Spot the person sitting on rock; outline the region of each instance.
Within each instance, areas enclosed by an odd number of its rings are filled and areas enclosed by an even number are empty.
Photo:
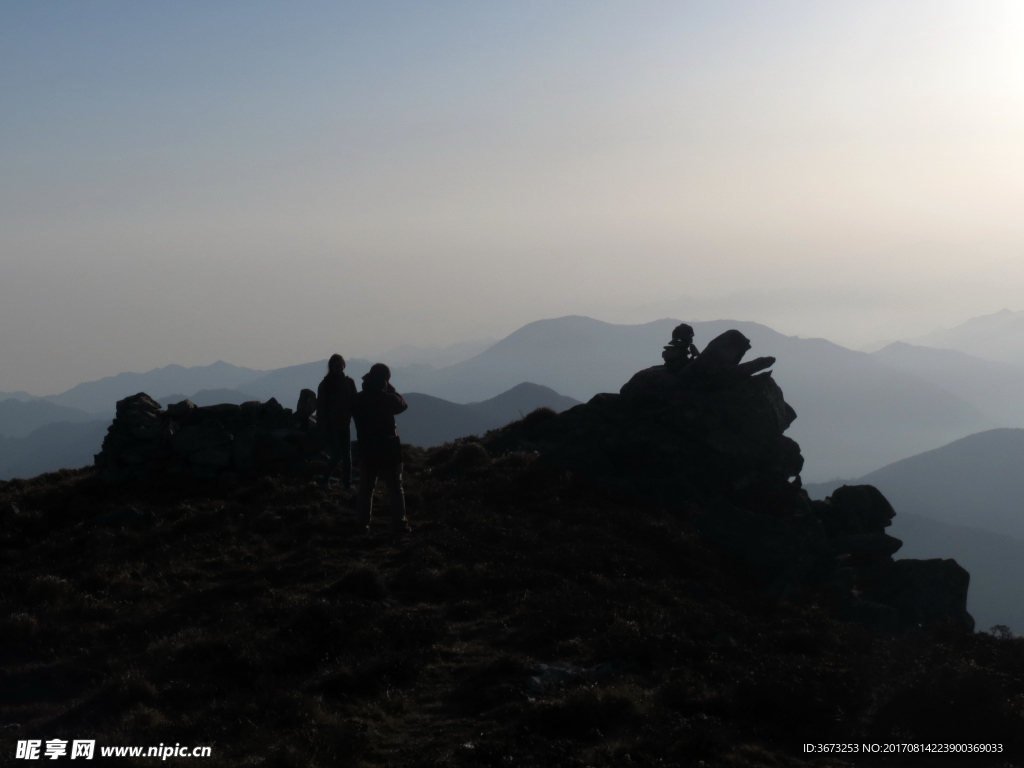
[[[359,525],[368,532],[372,515],[373,496],[378,478],[382,479],[389,491],[393,532],[400,533],[408,532],[402,474],[402,455],[395,417],[407,409],[407,403],[390,383],[390,369],[382,363],[375,363],[363,378],[362,389],[353,400],[353,417],[355,422],[360,453],[361,467],[358,508],[359,512]]]
[[[666,368],[671,372],[677,372],[682,369],[698,356],[699,352],[693,343],[694,331],[690,325],[684,323],[677,326],[673,331],[670,343],[663,348],[662,356]]]
[[[342,464],[343,484],[346,490],[351,488],[352,474],[351,441],[351,419],[353,402],[357,393],[355,381],[344,373],[346,362],[340,354],[333,354],[328,361],[328,373],[320,383],[316,396],[316,422],[320,428],[329,456],[328,466],[321,480],[321,484],[328,488],[333,473],[340,462]]]

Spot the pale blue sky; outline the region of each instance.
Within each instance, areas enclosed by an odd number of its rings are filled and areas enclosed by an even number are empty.
[[[219,359],[263,369],[321,358],[333,350],[367,355],[401,343],[444,343],[505,334],[531,320],[571,313],[638,322],[669,313],[698,320],[728,315],[852,344],[919,332],[1008,306],[1020,310],[1024,276],[1024,6],[1017,2],[944,2],[940,0],[612,3],[590,1],[550,3],[88,2],[5,3],[0,11],[0,390],[58,391],[85,379],[168,364],[205,364]]]

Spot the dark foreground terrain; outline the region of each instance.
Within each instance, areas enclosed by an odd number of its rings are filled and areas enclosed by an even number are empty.
[[[661,766],[1024,765],[1024,640],[939,626],[912,635],[881,637],[856,624],[836,622],[823,608],[771,599],[739,561],[700,542],[687,513],[672,513],[598,489],[521,451],[493,459],[480,444],[468,442],[406,456],[412,535],[395,541],[380,515],[370,536],[355,535],[352,497],[322,490],[306,477],[228,481],[168,480],[108,486],[87,469],[0,484],[2,588],[0,617],[2,761],[13,763],[17,739],[96,739],[98,745],[212,745],[208,766]],[[999,743],[1004,751],[996,756],[883,757],[804,755],[804,743]],[[120,758],[116,764],[153,764],[156,760]]]

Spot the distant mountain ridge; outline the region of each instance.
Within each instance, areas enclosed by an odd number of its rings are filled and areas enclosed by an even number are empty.
[[[53,403],[94,413],[112,414],[117,400],[141,391],[151,391],[160,393],[185,391],[192,392],[203,389],[236,388],[260,377],[264,372],[235,366],[220,360],[210,365],[187,368],[179,365],[170,365],[143,373],[123,373],[78,385],[62,393],[44,398]]]
[[[897,461],[853,480],[837,480],[805,486],[812,498],[823,498],[841,484],[872,484],[882,491],[897,510],[939,521],[946,524],[973,527],[1024,540],[1024,429],[1000,428],[977,433],[932,450]]]
[[[924,379],[961,398],[980,411],[995,427],[1024,427],[1024,367],[1009,363],[986,359],[955,350],[912,345],[904,342],[896,342],[870,354],[876,359],[892,367]]]
[[[773,372],[799,416],[788,434],[804,446],[806,480],[859,475],[888,463],[991,427],[1007,425],[936,381],[869,354],[853,351],[827,341],[785,336],[757,323],[722,320],[693,323],[698,347],[731,327],[742,331],[753,343],[752,356],[773,355],[778,359]],[[392,381],[401,393],[415,392],[456,403],[480,403],[527,380],[583,402],[601,391],[616,392],[637,371],[661,362],[658,352],[679,320],[665,319],[639,325],[615,325],[579,315],[531,322],[468,360],[439,369],[426,365],[392,366]],[[316,389],[326,370],[326,359],[263,372],[222,363],[193,369],[171,366],[144,374],[126,374],[80,385],[48,401],[111,414],[116,400],[140,391],[179,396],[206,390],[238,389],[237,398],[267,400],[272,396],[287,407],[293,407],[302,388]],[[370,368],[371,360],[349,359],[347,373],[357,380]]]
[[[396,418],[402,441],[423,447],[432,447],[467,435],[479,435],[520,418],[540,407],[550,407],[558,413],[580,403],[576,399],[563,396],[548,387],[524,382],[497,396],[483,402],[464,404],[454,403],[428,395],[413,392],[404,395],[410,408]]]
[[[24,437],[46,424],[61,422],[80,422],[95,419],[95,415],[78,409],[58,405],[44,399],[22,400],[12,398],[0,401],[0,435],[15,438]]]
[[[998,312],[973,318],[955,327],[937,330],[908,341],[916,345],[956,350],[986,359],[1011,363],[1024,366],[1024,311],[1015,312],[1004,308]]]
[[[47,424],[37,429],[27,436],[15,438],[0,436],[0,481],[17,477],[28,478],[65,468],[78,468],[92,464],[94,454],[99,452],[105,434],[110,423],[107,419],[79,422],[63,422]]]
[[[787,337],[757,323],[722,320],[692,323],[698,348],[730,328],[738,329],[752,341],[751,356],[775,355],[774,375],[799,416],[788,434],[800,443],[807,458],[806,475],[809,479],[860,473],[995,425],[974,406],[932,382],[894,368],[865,353],[852,351],[825,340]],[[530,323],[467,362],[435,371],[406,372],[393,378],[400,391],[415,391],[459,402],[484,400],[514,383],[511,376],[541,384],[584,402],[599,391],[616,392],[638,370],[661,363],[659,352],[679,320],[667,319],[631,326],[610,324],[584,317],[572,316]]]
[[[35,396],[23,391],[15,391],[11,392],[0,392],[0,401],[8,400],[11,399],[23,402],[27,402],[39,399]]]

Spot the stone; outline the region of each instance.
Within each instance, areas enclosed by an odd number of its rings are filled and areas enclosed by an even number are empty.
[[[232,453],[231,464],[236,470],[244,472],[252,470],[253,464],[253,459],[254,443],[256,435],[256,428],[251,424],[235,435],[235,439],[232,444]]]
[[[252,401],[247,401],[239,405],[240,412],[243,419],[250,420],[255,419],[261,412],[263,405],[261,401],[256,400]]]
[[[939,622],[951,622],[973,632],[975,622],[966,609],[970,574],[952,559],[907,560],[893,561],[873,572],[864,585],[864,597],[895,609],[903,626],[915,628]]]
[[[232,445],[229,443],[223,445],[211,446],[198,451],[189,455],[188,459],[190,464],[197,466],[223,468],[230,466],[233,454]]]
[[[903,543],[901,540],[883,533],[870,533],[835,537],[828,540],[832,550],[836,555],[850,555],[860,557],[890,557],[901,548]]]
[[[197,408],[196,404],[187,399],[177,403],[169,405],[166,410],[168,417],[178,420],[187,420]]]
[[[260,433],[254,438],[253,457],[258,464],[279,462],[297,458],[299,454],[298,447],[281,436],[267,433]]]
[[[140,412],[159,413],[162,409],[161,405],[145,393],[139,393],[116,402],[116,416],[126,415],[135,412]]]
[[[224,403],[223,404],[211,405],[198,408],[198,415],[205,418],[224,419],[229,419],[241,417],[241,408],[238,404]]]
[[[874,487],[869,485],[848,486],[844,485],[834,491],[824,504],[815,507],[830,536],[851,535],[866,533],[882,533],[890,524],[896,512],[883,494]]]
[[[230,444],[234,437],[222,426],[217,423],[207,423],[205,424],[185,426],[170,438],[170,445],[177,455],[185,457],[206,449]]]
[[[540,463],[586,475],[597,485],[688,514],[695,511],[694,524],[705,540],[743,560],[762,581],[766,594],[787,600],[815,594],[845,619],[859,622],[879,632],[910,632],[927,623],[945,621],[967,628],[974,624],[966,610],[968,574],[953,561],[892,560],[903,542],[885,533],[895,513],[883,494],[870,485],[839,487],[827,501],[810,501],[799,479],[804,461],[797,443],[784,434],[796,417],[771,373],[763,370],[775,361],[769,356],[742,363],[751,343],[735,329],[720,335],[684,367],[655,366],[636,373],[617,394],[602,393],[564,412],[534,419],[532,414],[481,442],[493,457],[512,452],[539,452]]]

